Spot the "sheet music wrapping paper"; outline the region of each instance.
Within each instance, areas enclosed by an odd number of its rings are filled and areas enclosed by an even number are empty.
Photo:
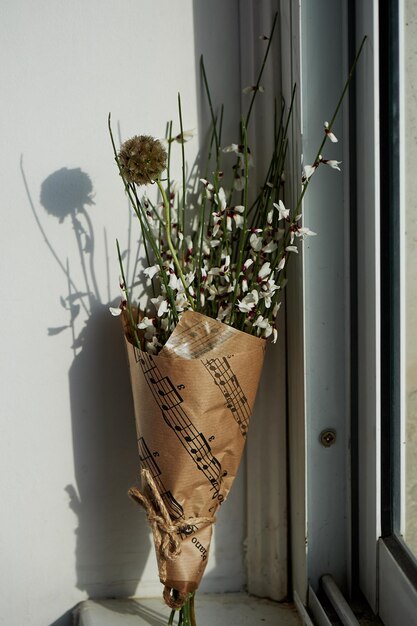
[[[168,341],[158,356],[153,356],[136,348],[126,340],[134,403],[140,462],[150,472],[173,522],[183,519],[185,528],[190,517],[214,517],[218,508],[226,498],[238,470],[264,359],[265,340],[249,335],[201,314],[187,311],[183,315]],[[196,590],[201,580],[208,558],[213,524],[204,523],[187,529],[187,533],[181,534],[181,552],[179,556],[166,562],[166,577],[161,576],[161,565],[158,561],[161,583],[185,593]]]

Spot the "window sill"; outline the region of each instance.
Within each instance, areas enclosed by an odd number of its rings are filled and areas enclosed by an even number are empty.
[[[205,626],[213,622],[218,626],[253,626],[258,623],[285,626],[301,626],[302,623],[293,605],[288,603],[278,603],[241,594],[201,594],[196,597],[196,613],[199,626]],[[146,599],[88,600],[81,603],[76,609],[75,622],[76,626],[114,626],[115,622],[119,626],[166,626],[168,620],[169,610],[163,604],[161,598],[150,598]]]

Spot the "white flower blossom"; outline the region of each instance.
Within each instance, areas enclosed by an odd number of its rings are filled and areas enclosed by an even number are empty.
[[[253,327],[254,327],[260,328],[259,329],[264,332],[262,333],[265,338],[269,337],[272,333],[273,330],[267,318],[265,318],[261,315],[259,315],[255,321],[254,320]]]
[[[290,213],[289,209],[286,209],[284,204],[281,199],[280,201],[279,199],[279,203],[273,203],[273,207],[277,209],[279,215],[278,220],[287,219]]]
[[[261,250],[263,242],[262,237],[260,236],[256,233],[252,233],[250,237],[250,244],[252,248],[255,252],[259,252]]]
[[[224,308],[220,308],[219,313],[218,311],[217,321],[223,321],[227,322],[229,320],[232,308],[231,303]]]
[[[303,182],[306,182],[314,173],[317,168],[317,165],[306,165],[304,166],[303,175]]]
[[[137,326],[139,330],[150,330],[154,333],[156,329],[155,328],[153,318],[150,318],[146,316],[144,316]]]
[[[258,273],[258,278],[262,280],[271,274],[270,262],[265,262],[260,269]]]
[[[334,134],[329,128],[329,124],[326,120],[326,122],[324,122],[325,133],[331,142],[336,143],[338,142],[338,140],[336,136]]]
[[[114,316],[119,316],[122,312],[123,308],[122,307],[122,302],[121,305],[118,307],[109,307],[109,309],[110,313]]]
[[[333,160],[328,160],[322,159],[322,162],[330,167],[339,171],[341,171],[340,167],[338,166],[342,163],[341,161]]]
[[[200,180],[203,184],[205,188],[206,192],[206,195],[208,199],[211,199],[213,195],[214,190],[214,186],[207,180],[203,178],[200,178]]]
[[[243,272],[246,272],[248,269],[253,263],[254,262],[252,258],[248,258],[244,263],[242,269]]]
[[[314,232],[307,227],[301,227],[295,232],[295,236],[304,238],[308,236],[316,236],[317,234],[318,233]]]
[[[238,157],[242,168],[245,164],[246,159],[249,167],[253,167],[253,159],[249,147],[246,148],[246,158],[245,155],[245,146],[242,144],[237,144],[233,143],[223,148],[223,152],[226,153],[234,152]]]
[[[245,180],[244,176],[241,176],[237,173],[236,172],[233,184],[235,190],[238,191],[243,191],[245,187]]]
[[[182,144],[188,141],[193,138],[195,133],[194,129],[190,129],[192,130],[185,130],[181,133],[177,134],[176,136],[171,138],[171,142],[175,141],[178,143],[182,143]]]
[[[147,277],[151,279],[155,276],[157,275],[160,270],[160,269],[159,265],[154,265],[144,269],[143,272]]]
[[[162,295],[160,295],[156,298],[151,298],[151,301],[154,305],[156,309],[158,317],[162,317],[165,313],[167,313],[169,308],[167,299]]]
[[[277,248],[278,246],[276,242],[272,241],[269,242],[269,243],[265,245],[262,249],[263,252],[268,254],[274,252]]]
[[[277,303],[276,303],[273,308],[272,313],[273,318],[276,318],[281,307],[281,302]]]
[[[277,266],[277,270],[278,272],[282,270],[285,266],[286,261],[286,257],[284,255]]]
[[[248,313],[252,311],[252,310],[258,303],[259,299],[259,295],[258,290],[254,289],[246,295],[242,300],[238,300],[237,305],[240,311]]]
[[[222,212],[226,209],[227,205],[226,195],[224,190],[221,186],[216,197],[216,203],[220,205],[220,209]]]

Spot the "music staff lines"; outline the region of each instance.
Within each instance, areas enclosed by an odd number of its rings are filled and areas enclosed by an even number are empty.
[[[141,366],[144,375],[151,392],[157,404],[161,410],[166,423],[174,432],[182,445],[198,468],[210,483],[214,493],[213,498],[217,497],[221,501],[220,487],[222,479],[228,472],[222,472],[221,464],[212,453],[210,445],[203,434],[195,426],[187,415],[182,405],[183,398],[167,376],[163,376],[150,355],[146,353],[139,353],[138,361]]]
[[[166,490],[161,478],[161,471],[154,457],[151,453],[143,437],[138,438],[139,457],[142,467],[146,468],[150,473],[154,481],[171,518],[171,519],[176,520],[184,518],[184,512],[183,508],[174,497],[170,491]]]
[[[247,399],[226,357],[202,360],[203,364],[222,393],[226,401],[226,406],[231,412],[240,429],[242,436],[246,437],[249,424],[250,415],[250,411]]]

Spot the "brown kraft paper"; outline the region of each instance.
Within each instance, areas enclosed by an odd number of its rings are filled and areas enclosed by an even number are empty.
[[[197,590],[207,563],[215,513],[226,498],[238,470],[264,359],[265,340],[247,334],[201,314],[187,311],[182,316],[166,345],[156,357],[142,351],[126,341],[134,404],[141,468],[148,471],[176,529],[180,542],[180,552],[176,558],[165,560],[157,550],[159,576],[163,584],[184,594]],[[149,486],[142,484],[142,491],[149,496]],[[191,518],[207,518],[200,523]]]

